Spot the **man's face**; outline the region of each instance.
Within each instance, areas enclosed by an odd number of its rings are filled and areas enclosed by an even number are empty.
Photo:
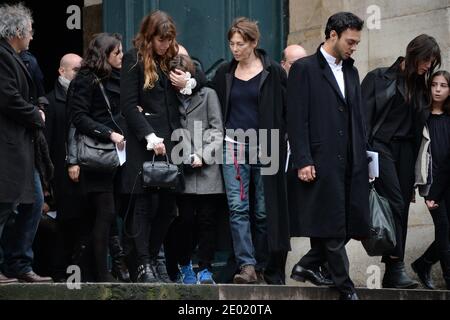
[[[332,39],[334,34],[335,41],[334,48],[335,53],[340,60],[346,60],[350,58],[357,49],[357,47],[361,40],[361,31],[353,29],[348,29],[343,32],[342,33],[340,38],[337,37],[337,33],[334,31],[332,31]]]
[[[290,46],[291,47],[286,48],[284,53],[285,59],[281,64],[285,71],[289,74],[290,69],[293,63],[299,59],[300,59],[307,56],[306,52],[303,48]]]
[[[30,21],[27,26],[26,30],[23,36],[19,37],[19,48],[20,52],[23,51],[25,51],[29,49],[29,45],[31,41],[32,39],[33,41],[34,30],[32,29],[32,25]]]
[[[60,74],[65,78],[70,81],[72,81],[75,77],[81,66],[82,61],[81,57],[75,56],[74,56],[67,60],[67,64],[63,67],[60,68]]]

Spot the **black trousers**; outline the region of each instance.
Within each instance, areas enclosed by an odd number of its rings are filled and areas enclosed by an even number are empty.
[[[374,142],[374,149],[379,152],[379,163],[380,177],[375,180],[375,188],[379,194],[387,199],[391,208],[395,222],[396,230],[396,238],[397,244],[395,248],[384,256],[382,261],[387,262],[391,261],[390,256],[398,258],[403,261],[405,254],[405,250],[408,222],[410,204],[413,197],[414,187],[414,173],[415,165],[414,146],[412,141],[407,140],[405,141],[393,141],[388,145],[386,145]]]
[[[287,258],[289,253],[285,251],[274,251],[269,253],[267,264],[264,271],[264,280],[270,285],[286,285],[286,276],[285,271]]]
[[[89,209],[82,213],[81,222],[81,228],[80,242],[88,246],[84,251],[81,264],[83,281],[91,281],[104,282],[110,280],[107,264],[108,250],[111,225],[116,216],[114,200],[114,193],[87,193],[87,204]]]
[[[311,250],[299,261],[299,265],[307,269],[314,269],[323,264],[325,257],[328,264],[330,275],[337,289],[342,293],[355,293],[354,285],[349,275],[349,262],[345,247],[349,240],[341,239],[311,238]]]
[[[169,228],[176,215],[176,199],[174,194],[164,190],[160,191],[137,195],[134,206],[134,229],[133,233],[135,242],[138,265],[147,264],[152,260],[156,258]]]
[[[438,208],[430,212],[432,216],[435,227],[435,240],[425,252],[422,257],[427,263],[434,264],[440,261],[443,273],[443,276],[447,283],[450,283],[450,192],[447,190],[444,200],[440,202]]]
[[[199,263],[200,270],[207,268],[211,269],[211,264],[214,259],[216,238],[216,214],[221,195],[180,195],[177,199],[179,214],[171,226],[165,241],[165,247],[166,259],[173,260],[170,265],[178,264],[182,266],[190,264],[194,249],[198,242],[198,250],[197,254]]]

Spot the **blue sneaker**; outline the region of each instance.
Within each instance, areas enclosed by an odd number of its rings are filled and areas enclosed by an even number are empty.
[[[188,284],[186,285],[193,284],[197,284],[197,278],[195,272],[193,271],[192,264],[188,264],[190,265],[182,266],[180,267],[182,282],[184,284]]]
[[[204,269],[204,270],[198,272],[197,277],[197,284],[211,284],[211,285],[215,284],[215,283],[213,279],[212,274],[208,269]]]

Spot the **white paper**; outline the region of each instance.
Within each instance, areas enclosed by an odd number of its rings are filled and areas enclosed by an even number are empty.
[[[369,161],[370,161],[368,166],[369,170],[369,177],[372,178],[378,178],[379,176],[379,154],[376,152],[367,151],[367,157]]]
[[[57,215],[57,212],[55,211],[50,211],[46,213],[46,215],[53,219],[56,219]]]
[[[289,141],[287,143],[287,155],[285,169],[285,173],[287,173],[289,168],[289,162],[291,154],[291,151]]]
[[[116,144],[116,147],[117,153],[119,158],[120,166],[122,166],[126,161],[126,141],[124,141],[123,144],[124,146],[122,150],[119,150],[117,146]]]

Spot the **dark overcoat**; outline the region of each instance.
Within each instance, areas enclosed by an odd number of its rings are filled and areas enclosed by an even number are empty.
[[[362,109],[359,76],[352,59],[344,61],[343,66],[346,94],[344,99],[331,69],[319,48],[316,54],[299,60],[293,64],[289,74],[287,98],[288,102],[288,134],[292,152],[292,158],[295,170],[310,166],[315,166],[317,177],[313,183],[307,183],[297,179],[293,185],[296,195],[295,201],[290,203],[291,209],[297,211],[299,236],[318,238],[352,238],[359,239],[367,237],[369,233],[368,163],[366,153],[366,136]]]
[[[33,136],[36,129],[44,128],[44,123],[36,106],[36,90],[29,72],[18,55],[5,39],[0,39],[0,46],[0,203],[33,203],[35,195],[34,184],[35,154]]]

